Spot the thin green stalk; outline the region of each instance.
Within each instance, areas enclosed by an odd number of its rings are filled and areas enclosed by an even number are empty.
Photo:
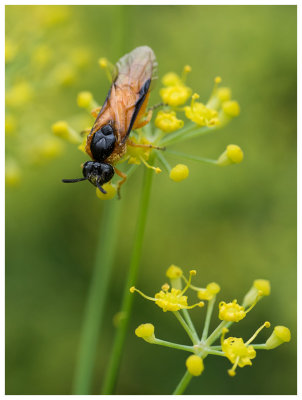
[[[192,321],[189,313],[187,309],[183,309],[182,311],[185,319],[194,336],[196,341],[199,342],[199,338],[194,325]]]
[[[176,156],[177,158],[181,158],[179,157],[186,159],[190,161],[195,161],[208,164],[217,164],[217,161],[215,160],[210,159],[198,156],[190,155],[180,152],[172,150],[166,150],[165,152],[168,154]]]
[[[196,338],[190,328],[182,317],[180,313],[177,311],[173,312],[173,313],[176,317],[185,330],[192,341],[194,345],[198,344],[199,340],[198,337]]]
[[[127,281],[125,286],[121,309],[124,316],[117,330],[109,363],[102,390],[102,394],[111,394],[114,390],[117,378],[128,326],[130,319],[134,297],[129,290],[131,286],[135,286],[137,279],[139,264],[141,256],[144,235],[151,190],[153,170],[145,168],[144,179],[142,188],[142,192],[134,241],[134,245],[131,258]]]
[[[202,339],[200,340],[204,341],[206,340],[208,333],[210,322],[213,310],[214,304],[215,304],[216,296],[214,296],[208,303],[206,316],[203,333],[202,334]]]
[[[232,320],[231,322],[226,321],[222,321],[212,333],[208,338],[206,341],[206,345],[209,346],[217,340],[217,339],[221,334],[221,332],[224,327],[227,328],[232,324]]]
[[[176,131],[166,135],[161,141],[160,139],[160,144],[165,146],[174,143],[180,139],[183,135],[187,135],[190,131],[197,128],[198,126],[194,123],[190,123],[188,124],[182,128]]]
[[[252,344],[253,348],[256,349],[267,350],[266,345],[267,344]]]
[[[91,281],[84,317],[81,335],[77,362],[72,393],[77,395],[86,394],[90,394],[94,367],[96,356],[96,349],[99,338],[99,334],[104,313],[105,305],[115,253],[117,243],[119,220],[119,214],[121,206],[121,202],[116,200],[107,200],[104,204],[97,248],[96,260]]]
[[[194,350],[193,346],[190,346],[178,344],[166,341],[159,339],[156,338],[154,342],[151,343],[154,344],[152,343],[156,344],[161,345],[168,347],[177,349],[186,351],[193,352],[194,354]]]
[[[190,374],[189,371],[186,371],[186,372],[181,380],[173,393],[175,395],[179,395],[183,394],[183,393],[187,387],[191,380],[193,376],[193,375]]]

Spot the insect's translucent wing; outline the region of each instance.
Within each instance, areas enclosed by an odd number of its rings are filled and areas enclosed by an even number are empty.
[[[137,88],[140,88],[146,81],[150,79],[152,80],[156,78],[157,70],[157,64],[155,55],[153,51],[150,47],[146,46],[138,47],[131,52],[122,57],[117,63],[118,72],[118,76],[115,83],[118,86],[128,85],[135,86],[137,85]]]

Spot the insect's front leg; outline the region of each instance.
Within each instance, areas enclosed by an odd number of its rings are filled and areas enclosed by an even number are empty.
[[[115,167],[114,166],[115,173],[122,178],[118,183],[117,186],[118,186],[117,189],[118,198],[120,199],[121,198],[120,193],[120,189],[122,184],[124,184],[127,179],[127,175]]]

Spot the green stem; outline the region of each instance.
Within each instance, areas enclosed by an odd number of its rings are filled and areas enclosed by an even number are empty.
[[[182,326],[185,330],[192,341],[194,345],[197,345],[199,341],[197,337],[196,339],[193,333],[190,328],[182,317],[180,313],[177,311],[173,312],[173,313],[176,317]]]
[[[193,376],[187,370],[186,372],[181,380],[173,393],[175,395],[179,395],[183,394],[183,393],[187,387],[191,380]]]
[[[208,335],[208,332],[213,309],[215,303],[216,297],[215,295],[208,303],[206,316],[203,333],[202,334],[202,341],[205,341]]]
[[[178,141],[182,136],[187,134],[192,130],[197,128],[197,125],[194,123],[189,123],[181,129],[180,129],[165,136],[160,142],[161,145],[170,145],[176,141]]]
[[[171,150],[166,150],[165,152],[168,154],[176,156],[178,158],[182,158],[186,159],[190,161],[195,161],[208,164],[217,164],[217,161],[215,160],[197,156],[185,154],[185,153],[175,151]]]
[[[252,344],[253,348],[256,349],[267,350],[266,345],[267,344]]]
[[[104,313],[107,295],[115,253],[117,243],[119,222],[119,214],[121,206],[121,202],[117,200],[107,200],[104,204],[97,248],[96,260],[91,281],[84,317],[81,335],[77,362],[72,393],[77,395],[86,394],[90,394],[92,381],[93,372],[96,356],[96,349],[99,338],[99,334]]]
[[[130,293],[129,289],[131,286],[135,286],[137,279],[139,264],[141,256],[143,242],[150,196],[153,173],[153,170],[146,168],[144,174],[144,182],[143,182],[141,199],[134,241],[134,245],[129,269],[127,281],[124,292],[121,309],[124,316],[117,330],[109,363],[102,390],[102,394],[112,394],[116,383],[120,363],[123,349],[126,337],[127,329],[129,324],[134,296]]]
[[[198,343],[199,342],[199,338],[194,325],[192,321],[189,313],[187,309],[183,309],[182,311],[185,319],[188,325],[191,330],[194,337],[195,337],[195,341]]]
[[[217,340],[217,339],[221,334],[222,330],[224,327],[228,328],[232,323],[232,321],[222,321],[212,333],[208,338],[206,341],[206,346],[209,346]]]
[[[208,349],[207,352],[207,354],[218,355],[216,356],[221,356],[225,357],[225,353],[221,351],[214,350]]]
[[[152,343],[165,346],[168,347],[177,349],[186,351],[193,352],[194,354],[194,350],[193,346],[190,346],[178,344],[170,342],[155,338],[155,341],[153,342]]]

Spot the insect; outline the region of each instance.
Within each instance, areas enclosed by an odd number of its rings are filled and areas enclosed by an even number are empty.
[[[152,115],[152,108],[146,114],[146,109],[149,98],[151,81],[155,78],[157,63],[153,50],[147,46],[142,46],[136,48],[132,51],[121,58],[117,63],[117,72],[105,101],[99,112],[92,128],[87,137],[85,151],[91,157],[92,161],[88,161],[83,164],[83,177],[74,179],[63,179],[63,183],[72,183],[87,180],[99,189],[102,193],[107,194],[101,185],[110,181],[115,173],[122,178],[118,183],[118,195],[121,185],[125,182],[127,178],[126,174],[116,168],[115,163],[120,160],[127,150],[127,145],[139,147],[155,148],[160,149],[160,148],[147,144],[137,144],[131,141],[129,137],[131,130],[140,128],[150,122]]]

